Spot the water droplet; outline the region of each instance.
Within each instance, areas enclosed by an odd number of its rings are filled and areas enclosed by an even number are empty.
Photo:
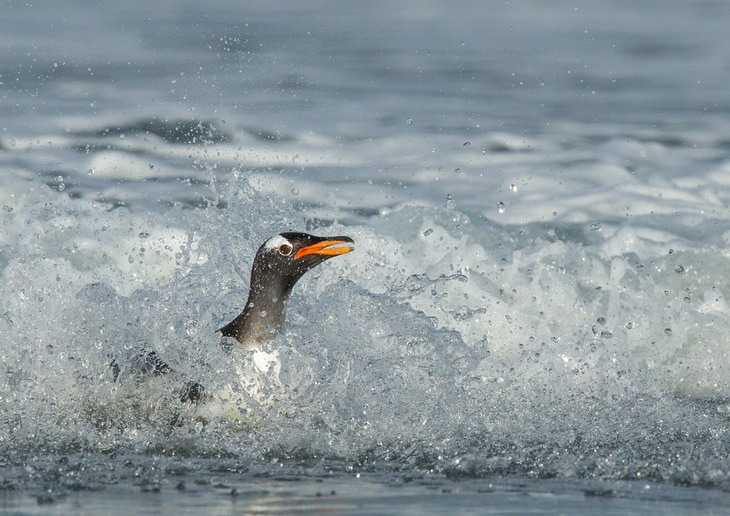
[[[630,330],[633,329],[634,326],[632,322],[627,322],[629,323],[626,323],[625,327]]]
[[[514,193],[516,193],[517,189],[517,188],[516,184],[511,184],[510,186],[510,190]]]
[[[125,133],[124,135],[123,133],[119,135],[119,138],[122,140],[126,139],[125,138]]]
[[[500,201],[497,205],[498,211],[501,214],[505,212],[505,205],[504,203]]]
[[[668,336],[672,336],[673,333],[671,329],[669,328],[665,328],[664,333]]]
[[[453,198],[452,194],[447,194],[447,201],[446,205],[448,209],[454,209],[456,205],[456,201]]]
[[[138,236],[139,236],[140,239],[145,239],[149,237],[151,235],[147,232],[140,232]]]
[[[605,339],[611,339],[613,336],[612,332],[608,331],[602,331],[601,333],[601,337]]]
[[[63,191],[65,188],[65,184],[61,182],[62,183],[59,183],[57,187],[58,191]]]
[[[129,255],[128,258],[128,263],[134,263],[134,257],[131,255]]]
[[[13,209],[12,207],[5,205],[2,206],[3,211],[10,213]]]
[[[413,123],[413,119],[411,118],[407,118],[406,122],[410,125],[414,124]]]
[[[601,223],[599,222],[595,222],[590,225],[590,230],[593,231],[601,231],[602,227]]]
[[[428,236],[432,234],[433,233],[433,229],[429,228],[423,232],[423,236]]]
[[[684,297],[683,299],[685,303],[689,304],[690,302],[691,304],[691,298],[689,297]]]
[[[291,193],[292,195],[297,196],[299,195],[299,190],[295,188],[292,188]]]
[[[464,142],[463,145],[465,147],[470,146],[471,144],[471,142],[467,141],[468,142]]]
[[[603,325],[607,324],[606,323],[606,319],[604,317],[600,317],[597,319],[597,323]]]
[[[674,269],[676,273],[680,274],[684,272],[685,272],[685,270],[684,266],[680,265],[679,265]]]

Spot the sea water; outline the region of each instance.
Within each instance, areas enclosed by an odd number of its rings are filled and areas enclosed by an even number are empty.
[[[725,36],[730,13],[723,5],[698,1],[598,2],[371,2],[346,6],[333,2],[131,2],[101,5],[40,2],[1,5],[0,130],[0,486],[4,509],[23,512],[115,512],[131,508],[167,512],[262,510],[340,510],[348,512],[582,512],[725,511],[730,500],[730,363],[728,356],[730,273],[730,44]],[[252,255],[269,236],[287,230],[353,237],[357,249],[308,273],[297,286],[289,306],[287,332],[262,350],[277,357],[278,367],[260,368],[250,352],[224,352],[215,330],[237,315],[246,297]],[[209,393],[233,389],[233,411],[203,416],[178,401],[176,391],[188,380],[201,381]],[[130,373],[113,382],[110,361],[125,363],[141,349],[153,350],[176,370],[175,377],[141,381]]]

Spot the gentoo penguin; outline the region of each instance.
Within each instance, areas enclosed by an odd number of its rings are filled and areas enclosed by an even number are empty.
[[[328,259],[354,251],[354,241],[347,236],[318,237],[303,233],[281,233],[269,239],[259,248],[253,262],[248,300],[242,312],[231,322],[218,330],[224,336],[234,338],[247,348],[253,348],[274,338],[283,331],[285,322],[286,304],[297,281],[309,270]]]
[[[225,337],[231,337],[247,348],[253,349],[266,342],[272,340],[284,330],[287,303],[295,284],[308,270],[333,257],[348,253],[354,250],[354,241],[348,236],[319,237],[303,233],[287,232],[275,236],[266,241],[258,250],[253,261],[248,299],[241,313],[231,322],[218,330]],[[156,376],[169,374],[175,371],[153,351],[142,350],[135,358],[137,370],[143,373],[151,373]],[[197,403],[203,395],[203,386],[196,382],[187,382],[180,401]],[[111,364],[115,381],[120,373],[120,367],[114,359]]]

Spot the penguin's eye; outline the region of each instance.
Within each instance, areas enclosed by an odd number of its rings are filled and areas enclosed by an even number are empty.
[[[278,250],[279,254],[286,257],[291,255],[293,251],[293,246],[287,243],[283,244],[281,244],[278,248]]]

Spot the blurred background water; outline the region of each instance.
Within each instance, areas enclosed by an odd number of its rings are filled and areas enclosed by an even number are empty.
[[[657,507],[710,511],[725,504],[730,478],[728,424],[730,381],[728,354],[730,115],[730,11],[722,3],[701,1],[389,2],[144,2],[0,2],[0,405],[0,482],[7,508],[30,510],[36,502],[121,505],[120,490],[186,495],[178,483],[199,481],[202,497],[219,508],[232,502],[212,486],[262,482],[261,478],[329,479],[353,497],[358,485],[381,486],[345,509],[356,513],[394,484],[434,490],[477,511],[485,501],[507,510],[515,489],[531,510],[545,510],[543,494],[563,509],[579,499],[630,500],[621,512]],[[231,357],[220,351],[215,329],[235,316],[245,298],[251,257],[263,240],[285,229],[351,235],[358,250],[307,275],[291,299],[288,332],[274,343],[285,367],[260,378],[264,393],[249,397],[251,425],[187,418],[181,427],[169,427],[170,414],[180,410],[166,385],[110,382],[109,357],[141,345],[153,348],[179,371],[214,388],[237,381]],[[314,496],[307,481],[283,505]],[[388,498],[405,511],[412,498]]]

